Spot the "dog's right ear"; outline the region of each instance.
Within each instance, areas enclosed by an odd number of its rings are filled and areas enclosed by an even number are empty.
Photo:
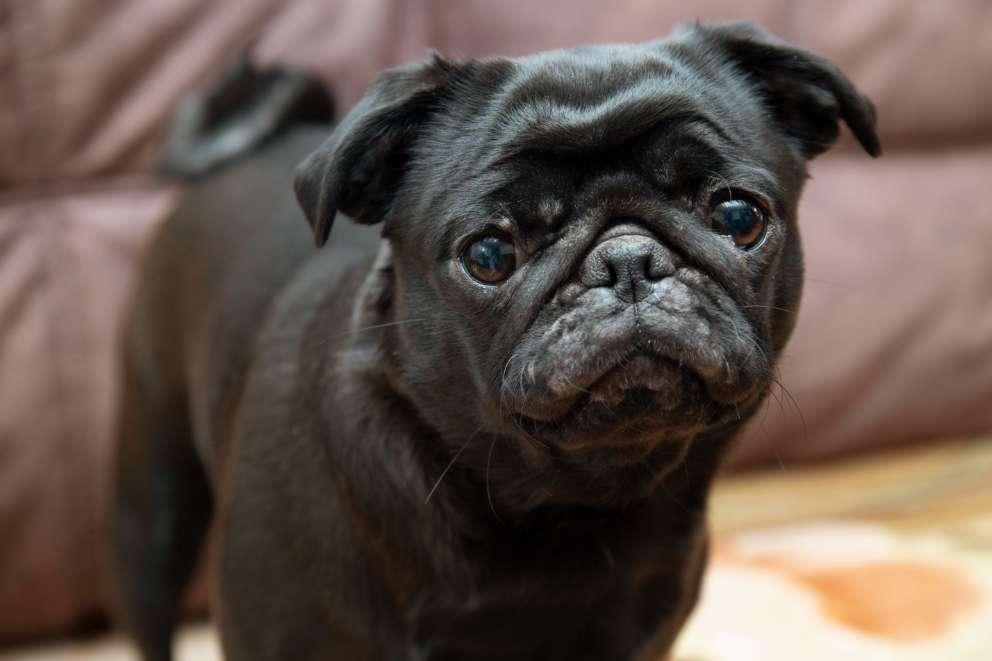
[[[361,101],[352,109],[323,144],[297,167],[294,185],[297,198],[312,228],[318,247],[327,240],[334,218],[339,211],[366,225],[382,221],[388,213],[395,193],[403,177],[412,147],[427,120],[443,100],[445,87],[457,66],[434,53],[424,60],[383,72]]]
[[[835,65],[813,53],[791,46],[757,26],[746,21],[710,25],[691,24],[682,27],[678,33],[696,47],[725,59],[743,73],[763,98],[771,115],[789,139],[797,145],[805,158],[810,159],[826,151],[838,139],[838,121],[845,122],[866,152],[877,157],[881,152],[876,126],[876,111],[869,99],[859,92]]]

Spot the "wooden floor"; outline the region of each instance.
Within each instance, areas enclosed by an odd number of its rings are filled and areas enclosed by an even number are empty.
[[[703,600],[680,645],[675,661],[813,661],[840,658],[868,661],[987,661],[992,660],[992,495],[992,439],[970,439],[800,468],[776,468],[721,479],[712,500],[712,523],[719,539]],[[121,640],[111,636],[93,641],[69,641],[46,646],[0,652],[0,661],[72,661],[134,659],[131,652]],[[179,661],[213,661],[219,658],[211,629],[204,625],[184,629]],[[853,576],[854,558],[871,569],[866,579],[844,583],[838,565]],[[894,567],[902,578],[912,569],[912,579],[892,582]],[[943,605],[936,611],[927,610],[935,599]]]
[[[712,502],[711,521],[716,532],[723,533],[821,519],[855,519],[881,523],[904,531],[973,529],[976,520],[992,514],[992,436],[943,442],[908,450],[892,451],[832,462],[818,466],[781,468],[727,477],[717,486]]]

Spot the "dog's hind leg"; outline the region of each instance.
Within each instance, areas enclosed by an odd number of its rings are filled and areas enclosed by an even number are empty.
[[[134,369],[127,367],[125,373],[119,418],[117,459],[111,517],[111,564],[113,573],[118,621],[136,641],[145,661],[167,661],[171,659],[171,637],[179,617],[184,589],[195,567],[210,515],[212,499],[206,476],[195,452],[184,398],[141,379]]]

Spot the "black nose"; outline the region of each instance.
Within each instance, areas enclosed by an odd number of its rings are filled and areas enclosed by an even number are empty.
[[[586,258],[580,271],[580,281],[587,287],[611,287],[619,299],[628,303],[635,303],[644,299],[652,289],[652,284],[669,276],[674,272],[672,254],[654,238],[648,236],[624,234],[610,238],[596,245]]]

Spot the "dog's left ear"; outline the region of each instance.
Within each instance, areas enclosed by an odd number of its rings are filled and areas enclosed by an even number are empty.
[[[789,45],[751,23],[736,22],[706,26],[695,24],[683,28],[690,40],[700,39],[704,48],[713,49],[745,73],[758,87],[777,122],[799,146],[805,158],[812,158],[825,151],[836,141],[839,131],[838,122],[843,119],[868,155],[877,156],[882,152],[876,132],[876,114],[873,104],[858,91],[836,66],[815,54]]]
[[[428,118],[443,100],[443,90],[457,66],[434,53],[424,60],[386,71],[378,79],[366,95],[337,126],[327,141],[297,167],[294,185],[297,198],[312,228],[317,246],[323,245],[329,234],[335,216],[340,210],[359,223],[370,224],[384,220],[405,171],[412,146]]]

